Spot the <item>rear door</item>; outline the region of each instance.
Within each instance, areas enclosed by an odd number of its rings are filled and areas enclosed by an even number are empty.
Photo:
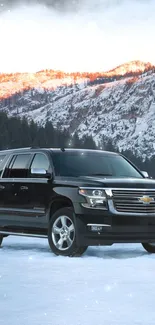
[[[8,227],[12,226],[16,226],[20,225],[22,218],[26,216],[30,215],[30,207],[31,203],[28,194],[28,186],[27,181],[28,169],[30,162],[32,156],[31,153],[22,153],[18,154],[12,155],[11,156],[3,174],[0,185],[2,189],[1,188],[0,211],[0,216],[1,224]]]
[[[9,159],[9,155],[1,154],[0,155],[0,225],[3,225],[6,221],[6,214],[7,210],[8,206],[8,193],[11,193],[11,190],[12,188],[10,183],[6,182],[6,180],[2,178],[2,175],[4,172],[5,167],[8,159]],[[6,211],[4,211],[5,209]]]
[[[47,177],[43,177],[35,176],[31,174],[31,169],[37,169],[39,168],[44,169],[48,172],[51,172],[52,170],[50,159],[47,154],[41,153],[28,152],[16,154],[11,156],[7,165],[0,184],[2,190],[0,190],[0,225],[6,226],[12,229],[15,228],[34,228],[47,227],[48,220],[47,215],[52,194],[52,182]]]

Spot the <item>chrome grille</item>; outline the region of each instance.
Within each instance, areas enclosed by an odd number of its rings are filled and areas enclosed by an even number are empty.
[[[112,190],[113,196],[113,201],[115,209],[120,212],[133,213],[155,213],[155,190],[129,190],[123,189],[125,190]],[[152,202],[148,203],[140,201],[140,197],[141,199],[143,197],[147,197],[152,198]]]

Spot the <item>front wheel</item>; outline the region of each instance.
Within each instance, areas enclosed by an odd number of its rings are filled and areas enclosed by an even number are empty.
[[[143,248],[149,253],[155,253],[155,243],[142,243]]]
[[[60,209],[51,216],[51,219],[49,224],[48,235],[48,241],[51,249],[56,255],[69,256],[73,257],[74,256],[80,256],[85,252],[87,248],[86,246],[82,246],[78,247],[76,243],[76,228],[74,220],[73,213],[74,213],[72,208],[65,207]]]

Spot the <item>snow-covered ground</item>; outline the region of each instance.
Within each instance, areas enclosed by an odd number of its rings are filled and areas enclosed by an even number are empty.
[[[110,247],[90,247],[86,253],[80,258],[71,258],[57,257],[51,253],[46,240],[40,239],[32,239],[16,237],[9,237],[4,240],[2,249],[0,249],[0,325],[130,325],[147,325],[155,323],[155,256],[147,254],[140,245],[114,245]]]

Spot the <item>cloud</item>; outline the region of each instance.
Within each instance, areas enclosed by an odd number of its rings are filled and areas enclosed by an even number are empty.
[[[155,28],[154,14],[155,10],[155,0],[140,1],[138,0],[103,0],[65,1],[53,2],[50,6],[48,0],[43,1],[31,2],[12,2],[12,6],[1,6],[3,9],[0,16],[0,38],[1,42],[0,63],[0,71],[5,72],[28,71],[37,71],[43,69],[61,69],[67,71],[101,71],[110,69],[122,63],[132,60],[136,60],[149,61],[155,64],[155,44],[154,40]]]

